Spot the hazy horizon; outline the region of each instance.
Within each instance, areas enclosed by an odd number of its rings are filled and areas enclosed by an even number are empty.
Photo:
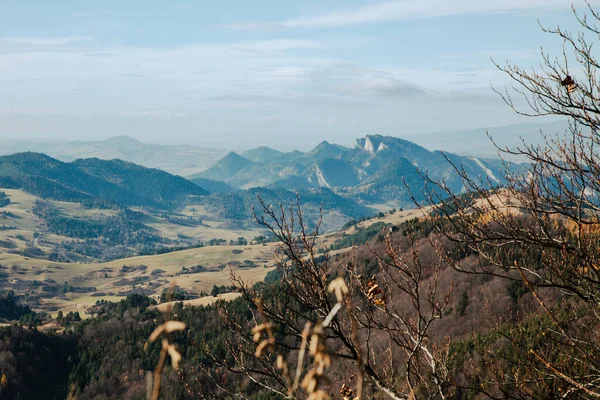
[[[147,140],[142,137],[137,137],[130,135],[111,135],[104,137],[85,139],[79,139],[48,137],[43,136],[26,138],[14,137],[6,137],[6,142],[17,143],[45,143],[100,142],[120,138],[129,138],[144,144],[156,145],[189,146],[200,148],[238,152],[239,153],[259,147],[267,147],[284,152],[299,150],[305,152],[309,151],[321,143],[326,142],[347,147],[353,147],[358,139],[371,135],[392,136],[412,141],[432,150],[435,146],[425,146],[425,137],[449,134],[447,141],[451,140],[454,133],[460,141],[460,134],[481,132],[482,141],[487,141],[487,135],[489,131],[500,130],[517,129],[511,137],[522,135],[529,136],[541,130],[550,135],[561,133],[554,129],[558,127],[566,129],[568,125],[566,121],[557,120],[542,122],[538,123],[532,122],[527,123],[485,127],[471,129],[428,132],[421,131],[413,134],[393,134],[387,135],[373,132],[353,137],[345,136],[343,142],[324,139],[313,142],[307,142],[297,145],[278,145],[258,141],[251,145],[237,145],[233,143],[223,146],[212,146],[175,140]],[[502,145],[502,138],[494,137],[498,144]],[[419,141],[419,137],[424,138]]]

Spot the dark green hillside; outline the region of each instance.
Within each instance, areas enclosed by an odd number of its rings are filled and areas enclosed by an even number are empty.
[[[20,153],[12,155],[0,157],[0,187],[19,189],[44,198],[49,198],[58,200],[79,202],[93,198],[100,198],[124,205],[137,205],[159,207],[159,203],[151,199],[144,198],[112,183],[88,174],[71,164],[62,162],[40,153]]]
[[[231,193],[227,193],[215,194],[207,198],[207,207],[212,211],[222,216],[222,218],[237,220],[247,220],[253,218],[252,210],[252,206],[258,203],[258,195],[269,204],[290,203],[294,198],[293,193],[285,190],[274,190],[259,188],[256,188],[243,191],[239,190]]]
[[[161,203],[176,201],[181,199],[189,195],[207,195],[208,191],[189,181],[181,177],[173,175],[158,169],[144,167],[136,164],[115,159],[108,161],[95,158],[75,160],[72,164],[88,174],[105,180],[139,195]]]
[[[10,321],[13,320],[17,320],[23,316],[23,315],[30,314],[31,310],[29,306],[21,304],[19,301],[19,297],[15,295],[14,291],[9,291],[0,293],[0,320],[6,320]]]
[[[326,188],[299,190],[298,193],[300,196],[301,204],[311,204],[317,206],[323,205],[324,210],[333,211],[337,211],[346,216],[353,218],[359,218],[365,216],[370,216],[374,214],[373,210],[367,207],[361,205],[349,198],[343,197]]]
[[[355,218],[373,215],[374,211],[357,203],[352,200],[338,195],[328,189],[323,188],[298,190],[297,193],[288,190],[280,189],[253,188],[248,190],[229,193],[214,194],[206,198],[207,207],[211,212],[215,212],[223,218],[241,221],[254,222],[252,207],[257,205],[259,196],[268,204],[288,206],[295,203],[298,195],[300,196],[300,205],[316,213],[321,204],[326,212],[336,211],[349,218]]]
[[[226,183],[221,181],[206,178],[197,177],[190,179],[190,181],[211,193],[228,193],[236,190]]]
[[[156,208],[170,207],[172,203],[191,195],[207,195],[207,191],[185,179],[159,170],[147,168],[118,160],[104,161],[98,159],[78,160],[72,163],[65,163],[40,153],[20,153],[12,155],[0,157],[0,187],[20,189],[43,198],[76,202],[115,203],[122,206],[144,206]]]
[[[5,192],[0,192],[0,207],[6,206],[7,205],[11,203],[10,199],[6,194]]]
[[[36,399],[61,400],[68,397],[69,390],[68,379],[70,373],[78,361],[77,338],[71,335],[54,335],[41,332],[36,329],[31,329],[14,325],[0,328],[0,351],[3,355],[0,359],[0,374],[5,382],[0,387],[0,398],[5,399],[23,400]]]

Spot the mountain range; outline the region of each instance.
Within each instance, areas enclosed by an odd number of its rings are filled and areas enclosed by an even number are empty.
[[[186,177],[192,176],[197,177],[199,173],[210,168],[220,159],[228,154],[228,150],[198,147],[189,144],[171,145],[148,144],[127,136],[116,136],[104,140],[88,141],[65,141],[51,140],[35,141],[3,140],[0,155],[7,155],[22,152],[40,152],[65,162],[70,162],[80,158],[120,159],[148,167],[161,169],[171,173]],[[490,134],[499,146],[513,148],[521,144],[520,136],[524,138],[526,143],[537,144],[543,141],[540,130],[547,134],[563,134],[567,127],[567,122],[553,122],[545,124],[535,123],[449,132],[429,133],[414,132],[415,134],[400,136],[404,139],[419,145],[428,150],[440,150],[456,154],[486,158],[497,157],[497,150],[487,136],[486,132]],[[274,165],[274,161],[279,160],[286,164],[286,160],[298,158],[301,165],[307,163],[302,161],[308,159],[317,160],[322,152],[326,154],[325,158],[332,155],[335,147],[344,152],[345,147],[326,143],[306,153],[298,151],[284,152],[264,146],[260,146],[238,154],[253,163]],[[218,178],[218,174],[207,173]]]
[[[210,168],[191,177],[197,179],[209,179],[220,180],[237,189],[246,189],[254,187],[265,187],[273,189],[307,189],[326,188],[346,197],[375,203],[396,202],[401,206],[412,204],[411,191],[418,196],[424,187],[424,174],[436,181],[444,179],[451,189],[461,192],[463,183],[452,165],[459,166],[472,177],[482,177],[492,184],[501,184],[502,176],[500,172],[502,165],[499,160],[445,154],[439,151],[431,151],[406,140],[394,137],[375,135],[370,135],[357,140],[353,148],[337,145],[324,141],[307,153],[298,152],[283,153],[270,149],[262,148],[256,152],[251,152],[253,159],[233,152],[229,153]],[[257,153],[270,155],[270,157],[255,157]]]

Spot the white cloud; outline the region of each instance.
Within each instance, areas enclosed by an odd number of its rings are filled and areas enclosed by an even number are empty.
[[[299,56],[287,50],[327,48],[327,43],[287,39],[285,40],[243,41],[232,43],[209,43],[168,48],[122,47],[93,48],[83,47],[22,46],[22,50],[14,51],[14,45],[0,45],[0,85],[4,90],[0,97],[0,109],[4,106],[17,110],[35,110],[49,112],[60,110],[77,113],[113,113],[117,110],[146,110],[166,106],[177,110],[178,106],[186,109],[198,106],[198,102],[212,96],[245,95],[282,96],[297,86],[306,72],[326,65],[333,60],[309,55]]]
[[[4,89],[0,99],[0,108],[6,107],[19,112],[100,114],[133,113],[148,110],[169,110],[173,116],[203,107],[224,109],[230,107],[253,109],[266,104],[319,104],[341,107],[345,104],[391,104],[403,100],[423,99],[451,91],[487,87],[494,71],[466,70],[461,72],[438,70],[408,70],[397,67],[358,65],[344,62],[329,56],[328,49],[341,44],[336,42],[284,39],[286,40],[243,41],[232,43],[210,43],[169,48],[117,47],[98,48],[76,47],[34,47],[18,52],[3,49],[0,42],[0,84]],[[319,49],[319,54],[297,54],[296,49]]]
[[[81,11],[75,12],[71,15],[76,18],[89,18],[94,17],[109,16],[115,14],[115,12],[111,10],[83,10],[85,11]]]
[[[305,17],[294,18],[276,22],[265,23],[255,22],[245,22],[234,24],[222,25],[221,28],[236,30],[247,30],[251,31],[272,30],[279,28],[331,28],[390,21],[427,18],[453,15],[470,14],[483,14],[513,12],[523,12],[531,10],[545,10],[564,9],[570,7],[573,2],[566,0],[400,0],[375,3],[361,7],[341,10],[330,13]],[[584,0],[573,0],[574,5],[585,5]],[[592,5],[600,2],[597,0],[588,0]]]
[[[238,31],[243,31],[266,32],[275,31],[284,28],[284,26],[276,23],[249,22],[247,23],[238,23],[218,25],[217,28],[225,30]]]
[[[372,96],[395,97],[409,97],[426,94],[424,90],[416,84],[399,78],[393,73],[371,68],[360,67],[359,65],[337,63],[333,65],[329,65],[324,68],[314,70],[307,74],[310,79],[322,86],[346,95],[363,96],[367,95]]]
[[[333,48],[345,47],[356,40],[345,37],[315,40],[291,39],[222,42],[163,48],[129,46],[100,48],[96,42],[73,46],[17,44],[0,41],[0,111],[9,115],[0,119],[0,132],[53,132],[60,134],[97,136],[138,132],[154,137],[202,138],[208,140],[241,143],[257,136],[273,143],[288,143],[287,134],[301,138],[336,140],[344,135],[356,137],[368,132],[397,134],[399,127],[427,123],[438,131],[441,125],[459,129],[467,118],[470,126],[482,125],[492,115],[492,121],[510,121],[510,115],[496,112],[497,105],[469,90],[487,84],[490,71],[465,70],[458,73],[448,70],[406,69],[373,65],[367,58],[358,65],[334,57]],[[457,80],[467,80],[468,84],[452,83]]]
[[[307,40],[281,39],[276,39],[274,40],[267,40],[246,42],[232,45],[231,49],[255,52],[268,52],[283,51],[299,49],[310,49],[323,48],[323,44],[315,41]]]
[[[62,46],[86,42],[92,39],[87,36],[70,36],[68,37],[44,38],[11,37],[0,37],[0,42],[5,42],[13,44],[25,45],[40,46]]]

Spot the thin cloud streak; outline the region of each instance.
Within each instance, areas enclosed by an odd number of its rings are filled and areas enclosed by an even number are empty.
[[[6,42],[14,44],[24,45],[43,46],[62,46],[87,42],[91,40],[91,37],[87,36],[71,36],[67,37],[45,38],[10,37],[0,37],[0,42]]]
[[[241,31],[266,31],[287,28],[317,29],[322,28],[338,28],[356,25],[414,19],[431,18],[456,15],[504,13],[509,12],[522,12],[534,10],[556,10],[565,9],[571,6],[571,2],[563,0],[496,0],[492,1],[472,0],[403,0],[399,1],[389,1],[351,9],[340,10],[336,12],[326,14],[288,19],[283,21],[262,23],[258,22],[245,22],[223,25],[218,28]],[[576,0],[572,3],[576,6],[585,6],[585,0]],[[592,4],[600,4],[599,0],[588,0]]]
[[[253,52],[271,52],[284,51],[298,49],[315,49],[324,47],[324,44],[316,41],[308,40],[282,39],[275,39],[271,40],[253,41],[243,43],[235,44],[229,49]]]

